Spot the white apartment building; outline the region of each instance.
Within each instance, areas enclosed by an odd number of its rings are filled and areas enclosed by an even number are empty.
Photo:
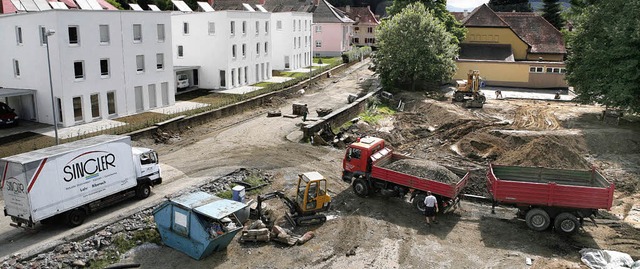
[[[265,80],[271,77],[272,67],[272,40],[271,13],[264,12],[233,10],[223,11],[188,13],[177,12],[172,14],[171,19],[173,39],[173,60],[176,72],[186,72],[192,81],[201,88],[212,89],[230,89],[245,85],[251,85]]]
[[[312,59],[312,39],[311,32],[313,14],[305,12],[278,12],[271,15],[273,32],[273,39],[278,45],[273,47],[272,64],[274,70],[293,70],[310,66]]]
[[[175,100],[175,79],[172,59],[172,30],[169,12],[108,11],[90,10],[50,10],[0,16],[0,88],[0,101],[5,101],[16,110],[21,118],[50,124],[54,122],[49,80],[46,30],[54,30],[55,34],[48,36],[52,86],[59,125],[66,127],[98,120],[123,116],[174,104]]]

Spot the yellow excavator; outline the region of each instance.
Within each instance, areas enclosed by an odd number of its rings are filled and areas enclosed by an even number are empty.
[[[467,80],[460,80],[456,81],[456,89],[453,95],[453,101],[460,102],[464,102],[464,107],[477,108],[482,108],[486,100],[486,98],[480,90],[481,85],[482,81],[479,70],[469,70]]]
[[[264,215],[262,211],[262,202],[270,199],[277,198],[281,199],[289,209],[285,216],[292,226],[300,226],[320,224],[326,222],[326,216],[318,213],[328,210],[331,202],[331,198],[327,192],[327,181],[319,172],[307,172],[298,175],[297,192],[295,198],[291,199],[286,196],[283,192],[278,191],[261,195],[257,197],[257,216],[268,226],[272,226],[273,221],[268,215]]]

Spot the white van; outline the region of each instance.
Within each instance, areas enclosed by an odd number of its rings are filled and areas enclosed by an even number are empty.
[[[187,75],[185,74],[178,74],[176,80],[178,90],[179,89],[183,89],[189,87],[189,80]]]

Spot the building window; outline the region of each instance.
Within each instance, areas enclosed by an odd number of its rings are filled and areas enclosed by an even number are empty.
[[[164,24],[157,24],[157,38],[158,42],[164,42],[165,40],[165,29]]]
[[[352,43],[357,44],[361,43],[359,42],[359,38],[355,37],[352,39]]]
[[[278,30],[282,30],[282,21],[278,20],[276,23],[276,29]]]
[[[22,31],[21,27],[17,26],[16,27],[15,29],[16,33],[16,39],[17,45],[21,45],[23,44]]]
[[[136,112],[140,112],[144,110],[143,90],[142,86],[135,86],[134,89],[135,110]]]
[[[157,62],[156,67],[157,65],[157,70],[163,70],[164,68],[164,54],[162,53],[158,53],[157,55],[156,53],[156,58]]]
[[[133,24],[133,37],[134,43],[138,43],[142,42],[142,33],[141,24]]]
[[[189,33],[189,23],[185,22],[183,22],[183,34],[188,35]]]
[[[258,25],[260,25],[259,21],[256,21],[255,23],[255,27],[256,35],[260,34],[259,33],[260,26]]]
[[[246,21],[243,21],[242,24],[242,34],[246,34]]]
[[[308,20],[305,20],[304,23],[305,27],[304,31],[307,31],[308,29]]]
[[[68,28],[68,32],[69,44],[75,45],[79,44],[79,31],[78,26],[69,26]]]
[[[268,34],[269,30],[269,21],[266,21],[265,24],[265,33]]]
[[[373,27],[368,27],[367,32],[369,33],[373,33]]]
[[[266,56],[268,53],[268,42],[265,42],[264,45],[264,50]]]
[[[543,73],[544,68],[539,66],[530,66],[530,73]]]
[[[298,48],[302,47],[301,46],[301,37],[299,37],[297,38]]]
[[[109,60],[107,59],[100,59],[100,71],[101,77],[106,78],[104,77],[109,77]]]
[[[256,53],[259,58],[260,52],[260,43],[256,43]]]
[[[144,55],[136,55],[136,69],[138,73],[144,72],[144,65],[145,67],[144,59]]]
[[[108,44],[110,43],[109,26],[110,25],[99,25],[100,39],[100,43],[103,44]]]
[[[48,38],[46,34],[46,28],[43,26],[39,26],[40,34],[40,43],[41,45],[45,45],[47,44],[47,40]]]
[[[296,43],[297,45],[297,41],[296,37],[293,37],[294,44],[293,45],[294,50],[297,46]]]
[[[74,64],[74,72],[75,78],[76,80],[80,80],[84,79],[84,62],[82,61],[75,61]]]
[[[315,32],[321,32],[322,30],[322,29],[321,25],[316,25],[315,30]]]
[[[242,44],[242,57],[245,58],[246,58],[246,44]]]
[[[565,74],[566,73],[566,69],[564,68],[560,68],[560,74]]]
[[[546,72],[549,73],[558,73],[556,74],[566,73],[566,70],[564,68],[554,67],[548,67],[547,69],[546,67]]]
[[[84,120],[83,119],[82,102],[82,98],[80,97],[74,97],[72,100],[73,105],[74,119],[76,122]]]
[[[178,57],[180,58],[184,56],[183,46],[181,45],[180,45],[176,48],[178,48]]]
[[[235,21],[231,21],[230,24],[230,31],[231,35],[235,35]]]
[[[314,43],[316,43],[315,47],[322,47],[322,41],[320,40],[316,40],[316,42]]]
[[[213,22],[208,22],[208,34],[210,35],[214,35],[215,33],[215,23]]]
[[[19,61],[15,59],[13,60],[14,76],[16,77],[20,77],[20,72]]]
[[[58,115],[58,119],[60,123],[64,122],[62,110],[62,102],[60,98],[56,97],[57,109]]]
[[[232,45],[232,58],[234,58],[235,60],[236,56],[236,45]]]
[[[116,114],[116,107],[115,96],[115,92],[111,91],[113,92],[107,92],[107,107],[108,113],[109,115],[113,115]]]
[[[99,106],[100,108],[99,96],[98,94],[94,94],[90,96],[91,106],[91,112],[92,118],[99,118],[100,116],[100,111]]]

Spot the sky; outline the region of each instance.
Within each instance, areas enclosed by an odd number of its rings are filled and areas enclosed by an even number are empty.
[[[488,0],[447,0],[447,5],[456,8],[463,9],[467,9],[471,10],[476,7],[484,3],[488,3]]]

